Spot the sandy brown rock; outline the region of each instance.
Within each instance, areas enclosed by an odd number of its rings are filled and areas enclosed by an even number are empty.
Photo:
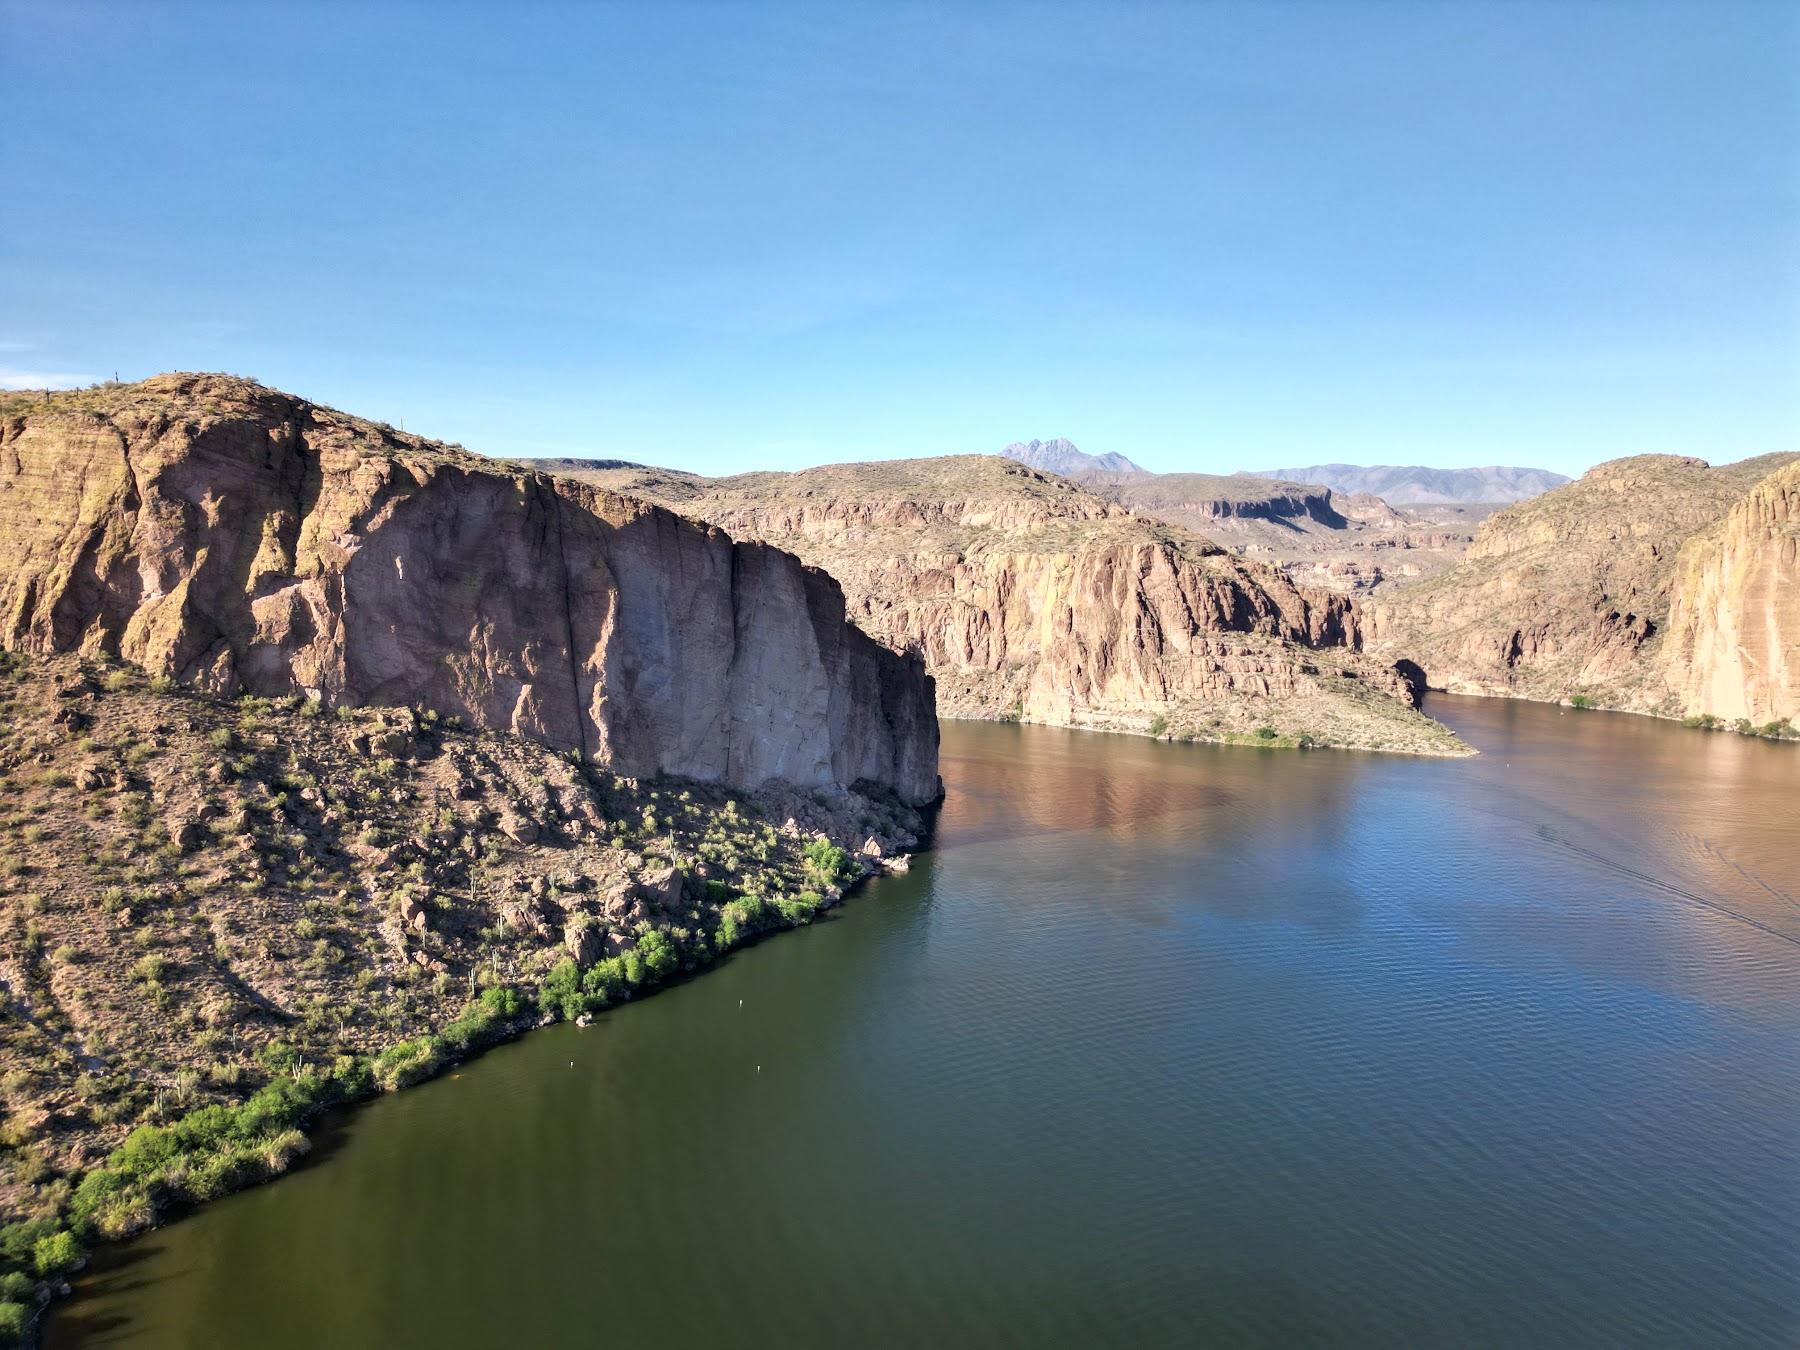
[[[164,375],[140,384],[0,404],[0,543],[10,564],[0,580],[0,644],[13,649],[115,654],[180,682],[216,692],[304,693],[330,704],[418,705],[580,752],[624,774],[672,773],[753,788],[769,778],[816,786],[873,781],[919,803],[936,795],[936,728],[931,681],[918,664],[881,647],[845,620],[842,594],[830,578],[763,543],[744,543],[637,499],[470,455],[225,376]]]
[[[963,456],[829,467],[790,474],[763,473],[713,480],[668,471],[562,462],[546,465],[631,494],[645,495],[743,536],[765,539],[827,570],[843,584],[853,620],[894,650],[919,652],[936,679],[943,713],[1227,739],[1269,726],[1275,735],[1345,745],[1441,752],[1459,748],[1446,731],[1413,712],[1392,669],[1359,656],[1360,630],[1355,603],[1346,596],[1302,589],[1271,568],[1244,561],[1185,529],[1149,518],[1067,480],[996,457]]]

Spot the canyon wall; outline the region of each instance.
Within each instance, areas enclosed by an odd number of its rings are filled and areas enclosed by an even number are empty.
[[[1434,688],[1558,701],[1577,697],[1604,706],[1676,716],[1736,716],[1752,705],[1785,717],[1778,694],[1790,676],[1795,613],[1790,578],[1793,455],[1770,455],[1716,467],[1696,458],[1647,454],[1601,464],[1575,482],[1497,513],[1484,522],[1461,563],[1431,581],[1371,602],[1368,611],[1372,649],[1419,663]]]
[[[891,648],[918,651],[938,681],[940,707],[946,714],[1223,738],[1264,729],[1326,743],[1456,753],[1454,737],[1412,710],[1410,689],[1391,667],[1361,658],[1357,608],[1347,596],[1301,589],[1272,568],[1243,561],[1184,529],[1149,518],[1060,477],[992,456],[956,456],[710,479],[667,471],[607,469],[563,461],[551,467],[630,493],[647,495],[745,537],[766,539],[826,569],[843,584],[854,621]]]
[[[620,774],[671,773],[753,789],[771,778],[803,786],[876,782],[917,804],[938,793],[933,683],[919,662],[883,647],[847,622],[839,586],[785,553],[599,488],[490,461],[225,376],[167,375],[141,383],[0,403],[0,542],[9,564],[0,582],[0,644],[12,649],[113,654],[180,682],[223,693],[305,694],[329,704],[420,705],[585,754]]]

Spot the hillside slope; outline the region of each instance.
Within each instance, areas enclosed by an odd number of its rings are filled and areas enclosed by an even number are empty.
[[[1484,523],[1462,563],[1426,584],[1371,603],[1373,645],[1390,656],[1407,656],[1422,665],[1431,684],[1454,690],[1556,700],[1577,697],[1608,706],[1673,715],[1724,714],[1702,705],[1712,698],[1764,708],[1774,718],[1800,711],[1772,700],[1785,675],[1730,698],[1716,680],[1744,685],[1743,670],[1731,675],[1727,653],[1740,649],[1740,633],[1755,628],[1753,643],[1766,652],[1792,640],[1793,609],[1782,584],[1791,534],[1792,490],[1785,472],[1761,490],[1759,484],[1800,457],[1776,454],[1714,468],[1701,459],[1649,454],[1600,465],[1572,484],[1499,512]],[[1678,645],[1666,641],[1672,620],[1683,635]],[[1672,677],[1672,660],[1686,673]]]
[[[998,457],[957,456],[706,479],[681,473],[590,468],[569,461],[550,466],[625,493],[644,495],[739,534],[770,541],[831,572],[844,586],[855,622],[895,650],[918,650],[938,682],[939,704],[946,714],[1227,739],[1252,736],[1433,753],[1461,751],[1447,731],[1411,710],[1405,685],[1391,669],[1359,656],[1359,619],[1348,597],[1303,590],[1272,569],[1245,562],[1186,530],[1150,519],[1068,481]]]

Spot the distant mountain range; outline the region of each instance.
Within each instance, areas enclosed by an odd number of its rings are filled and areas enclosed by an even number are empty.
[[[1035,440],[1010,444],[1001,452],[1004,457],[1037,469],[1070,477],[1085,473],[1142,474],[1148,472],[1124,456],[1116,453],[1094,455],[1083,452],[1064,437],[1045,441]]]
[[[1258,476],[1308,484],[1323,484],[1340,493],[1365,493],[1382,498],[1391,505],[1515,502],[1534,497],[1572,481],[1563,475],[1535,468],[1500,466],[1448,470],[1419,466],[1360,466],[1343,463],[1251,471]]]

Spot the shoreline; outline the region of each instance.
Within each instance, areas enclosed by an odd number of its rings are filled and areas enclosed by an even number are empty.
[[[523,999],[526,989],[518,986],[493,986],[468,1004],[459,1018],[425,1037],[399,1041],[384,1050],[360,1057],[349,1072],[309,1073],[302,1066],[286,1080],[274,1079],[263,1091],[280,1087],[284,1081],[321,1087],[281,1121],[284,1131],[299,1136],[292,1147],[264,1158],[265,1167],[233,1177],[233,1184],[201,1198],[161,1196],[151,1222],[126,1233],[93,1241],[93,1249],[117,1252],[153,1232],[180,1222],[225,1196],[280,1181],[310,1152],[317,1124],[337,1111],[349,1114],[373,1101],[431,1081],[500,1047],[565,1022],[585,1029],[594,1015],[707,975],[734,953],[811,924],[820,916],[839,909],[870,881],[908,872],[913,856],[929,850],[938,802],[923,810],[926,831],[916,846],[873,864],[855,854],[863,869],[814,910],[798,918],[780,917],[743,933],[733,944],[690,967],[682,967],[593,1004],[573,1019],[541,1008],[483,1022],[476,1033],[451,1045],[443,1039],[481,1006],[489,993],[503,988]],[[89,1268],[85,1252],[79,1264],[62,1272],[56,1285],[41,1285],[18,1347],[37,1347],[52,1310],[79,1297],[71,1277]],[[442,1050],[419,1069],[385,1084],[375,1068],[388,1055],[421,1039],[436,1042]],[[76,1195],[88,1180],[109,1170],[106,1164],[78,1175]],[[256,1097],[236,1108],[200,1107],[193,1114],[250,1108]],[[179,1130],[186,1115],[166,1126],[147,1126],[140,1129]],[[536,987],[540,997],[548,978]]]

